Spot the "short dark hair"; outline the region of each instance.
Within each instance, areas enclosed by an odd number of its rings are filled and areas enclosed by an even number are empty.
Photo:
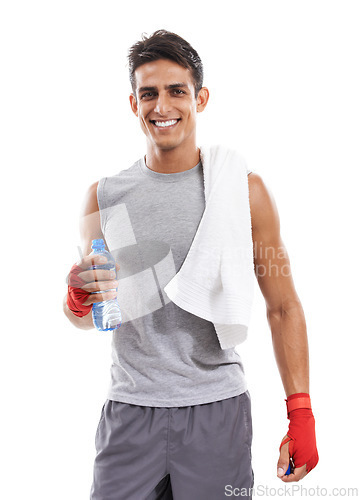
[[[131,46],[128,53],[130,82],[132,87],[133,92],[136,98],[136,89],[135,70],[143,64],[161,59],[169,59],[190,70],[193,78],[196,98],[203,85],[203,64],[196,50],[185,40],[175,33],[162,29],[156,31],[149,37],[142,33],[142,39]]]

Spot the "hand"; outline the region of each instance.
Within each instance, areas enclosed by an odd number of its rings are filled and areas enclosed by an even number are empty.
[[[96,302],[100,302],[113,299],[117,296],[117,291],[118,281],[114,279],[116,275],[115,271],[111,271],[104,269],[92,269],[91,266],[100,265],[105,263],[102,256],[90,254],[82,259],[80,263],[73,266],[68,277],[68,284],[67,305],[70,311],[76,316],[80,317],[87,316],[92,308],[92,304]],[[116,263],[116,271],[121,267]]]
[[[308,473],[306,469],[306,464],[300,467],[295,467],[293,473],[286,475],[285,474],[289,466],[290,459],[289,448],[289,441],[288,441],[280,447],[280,456],[277,465],[277,476],[284,482],[296,482],[304,478]],[[282,443],[290,437],[286,434],[282,440]]]
[[[299,481],[317,465],[319,458],[316,445],[315,422],[314,416],[312,412],[310,397],[308,393],[296,393],[289,396],[286,401],[287,407],[287,414],[289,421],[289,427],[287,433],[282,440],[280,447],[280,455],[277,466],[278,470],[277,475],[282,481],[287,482]],[[288,468],[290,458],[294,463],[294,472],[286,476],[285,474]]]
[[[81,259],[83,260],[77,265],[83,269],[77,276],[86,283],[80,287],[81,289],[89,294],[87,298],[83,303],[84,306],[88,306],[94,303],[97,303],[102,301],[111,300],[117,297],[117,292],[118,282],[116,279],[116,272],[120,269],[120,265],[116,263],[116,271],[111,271],[103,269],[91,269],[91,266],[104,264],[105,262],[101,261],[102,256],[90,254]]]

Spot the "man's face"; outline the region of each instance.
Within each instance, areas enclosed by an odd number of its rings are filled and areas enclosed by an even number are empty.
[[[139,119],[141,127],[150,143],[156,148],[163,150],[168,150],[195,143],[196,119],[196,114],[204,109],[208,100],[208,90],[203,87],[196,100],[193,79],[189,70],[172,61],[165,59],[155,61],[143,64],[135,70],[137,103],[135,97],[131,94],[130,99],[132,110]]]

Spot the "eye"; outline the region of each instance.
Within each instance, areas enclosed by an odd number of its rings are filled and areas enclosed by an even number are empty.
[[[141,99],[149,97],[152,97],[154,94],[154,92],[147,92],[141,95]]]
[[[174,89],[174,93],[177,94],[175,93],[181,94],[185,94],[185,92],[183,90],[179,89]]]

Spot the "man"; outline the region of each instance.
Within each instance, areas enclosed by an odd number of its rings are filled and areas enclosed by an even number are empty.
[[[203,85],[203,70],[200,58],[190,44],[174,33],[160,30],[133,45],[129,53],[131,86],[130,105],[146,137],[148,153],[131,167],[114,176],[102,179],[90,187],[85,199],[81,227],[84,259],[70,271],[68,293],[64,301],[64,311],[72,323],[83,330],[93,328],[91,309],[93,303],[114,298],[118,293],[110,290],[117,288],[126,317],[120,328],[113,333],[113,358],[110,387],[96,434],[96,455],[91,500],[132,500],[170,498],[193,500],[226,498],[231,488],[240,488],[243,498],[251,498],[253,483],[251,460],[252,429],[250,399],[240,358],[234,348],[221,349],[213,324],[175,305],[163,291],[164,286],[181,267],[190,247],[205,208],[201,155],[196,143],[196,118],[206,107],[210,92]],[[280,235],[278,215],[274,201],[259,175],[248,172],[248,187],[254,250],[254,267],[259,285],[265,299],[276,358],[287,399],[289,429],[281,444],[277,475],[283,482],[300,481],[318,462],[315,440],[314,418],[310,408],[308,347],[304,315],[290,274],[289,260]],[[99,262],[90,254],[92,239],[103,238],[117,262],[118,280],[108,271],[92,271],[89,266]],[[285,273],[262,272],[271,269],[286,269]],[[285,475],[292,458],[292,474]]]

